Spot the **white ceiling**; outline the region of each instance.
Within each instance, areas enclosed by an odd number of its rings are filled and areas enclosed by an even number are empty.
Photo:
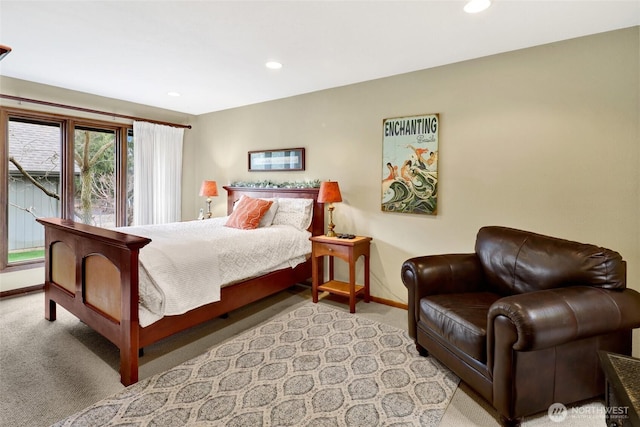
[[[140,1],[10,1],[0,0],[0,42],[14,50],[0,62],[0,74],[7,76],[196,115],[384,77],[600,32],[640,25],[640,0],[575,0],[555,1],[494,0],[491,8],[479,14],[470,15],[463,12],[464,1],[347,1],[270,1]],[[271,58],[283,62],[284,68],[275,71],[266,69],[264,63]],[[168,91],[180,92],[180,97],[168,97]]]

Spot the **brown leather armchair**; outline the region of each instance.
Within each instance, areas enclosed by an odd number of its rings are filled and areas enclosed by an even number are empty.
[[[401,268],[402,280],[408,290],[408,312],[409,334],[415,339],[418,350],[424,355],[430,354],[449,368],[497,410],[503,425],[519,425],[523,416],[545,411],[554,403],[568,404],[604,395],[604,378],[598,360],[598,350],[631,355],[631,330],[640,326],[640,293],[626,287],[626,264],[617,251],[503,227],[483,227],[478,233],[474,253],[416,257],[406,261]]]

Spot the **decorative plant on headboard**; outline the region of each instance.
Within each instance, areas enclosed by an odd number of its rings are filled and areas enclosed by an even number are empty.
[[[316,180],[296,181],[291,181],[283,182],[279,183],[268,180],[258,181],[231,181],[229,185],[232,187],[264,188],[319,188],[321,181],[317,179]]]

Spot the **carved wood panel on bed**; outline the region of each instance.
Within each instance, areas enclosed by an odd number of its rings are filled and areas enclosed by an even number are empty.
[[[312,276],[311,259],[293,268],[286,268],[221,288],[221,300],[198,308],[181,315],[167,316],[144,328],[139,326],[138,263],[139,251],[152,240],[145,238],[56,218],[37,219],[45,228],[45,317],[53,322],[56,318],[56,303],[61,306],[119,347],[121,382],[126,386],[138,381],[139,349],[181,331],[283,290]],[[289,198],[309,198],[314,200],[313,219],[310,228],[312,235],[322,234],[324,230],[324,213],[323,204],[317,202],[318,189],[264,189],[224,187],[228,193],[227,203],[228,212],[232,212],[233,204],[243,195],[262,198],[284,197]]]

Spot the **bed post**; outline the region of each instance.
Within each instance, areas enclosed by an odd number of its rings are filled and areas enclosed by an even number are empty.
[[[130,296],[139,295],[138,268],[138,250],[131,250],[122,254],[122,265],[120,270],[122,287],[121,288],[122,297],[121,328],[120,359],[120,372],[122,384],[126,386],[130,385],[138,381],[139,352],[140,345],[139,336],[139,315],[138,300]]]
[[[45,231],[45,251],[47,252],[45,258],[45,280],[44,284],[45,304],[45,319],[52,321],[56,321],[56,304],[54,300],[50,298],[50,281],[52,280],[51,273],[50,261],[51,239],[51,235],[49,227],[44,227]]]

